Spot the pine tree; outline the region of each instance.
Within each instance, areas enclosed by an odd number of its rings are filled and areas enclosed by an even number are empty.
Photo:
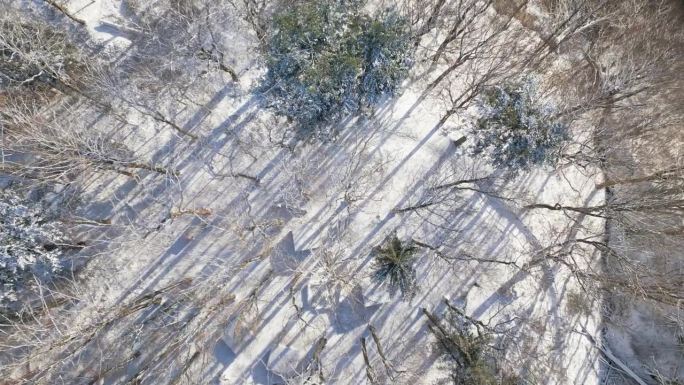
[[[342,118],[356,113],[363,109],[370,108],[384,96],[393,94],[406,74],[410,65],[409,54],[409,37],[405,20],[392,13],[372,17],[359,13],[362,1],[304,1],[275,16],[267,50],[267,73],[260,87],[268,106],[307,129],[335,122]]]
[[[480,116],[471,130],[475,140],[473,151],[475,155],[485,153],[489,155],[493,164],[498,167],[503,167],[514,171],[528,169],[533,165],[554,164],[559,159],[561,144],[569,138],[567,125],[556,118],[557,112],[554,105],[537,101],[537,87],[533,81],[527,80],[519,83],[510,83],[488,89],[479,101],[479,110]]]
[[[394,234],[384,245],[376,248],[373,278],[378,282],[387,284],[392,292],[400,291],[404,299],[409,299],[413,297],[417,289],[416,274],[414,266],[418,249],[412,242],[403,242]]]

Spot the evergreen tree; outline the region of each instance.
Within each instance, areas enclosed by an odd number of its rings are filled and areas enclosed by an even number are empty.
[[[567,125],[556,118],[557,112],[553,104],[537,102],[537,89],[534,81],[528,80],[523,82],[506,84],[486,90],[478,105],[480,116],[471,130],[475,140],[473,151],[475,155],[485,153],[489,155],[494,165],[515,171],[529,168],[534,165],[553,164],[559,159],[561,144],[569,138]]]
[[[267,50],[267,73],[260,88],[267,100],[267,104],[281,114],[309,129],[319,125],[333,123],[343,117],[373,106],[385,95],[392,95],[408,72],[410,47],[406,21],[391,12],[374,17],[359,13],[363,5],[361,1],[326,1],[314,0],[301,2],[275,16]]]
[[[404,299],[411,299],[417,290],[416,273],[414,265],[418,248],[410,242],[403,242],[394,234],[384,245],[376,248],[375,253],[375,261],[373,278],[378,282],[388,284],[391,291],[394,292],[400,291]]]

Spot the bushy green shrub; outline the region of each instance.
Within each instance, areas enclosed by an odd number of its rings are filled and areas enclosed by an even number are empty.
[[[309,0],[300,2],[276,15],[273,20],[267,48],[267,72],[260,87],[268,105],[308,130],[320,125],[333,123],[344,117],[373,106],[384,96],[393,94],[407,73],[410,63],[409,55],[410,47],[406,21],[391,12],[372,17],[362,13],[363,1],[337,0],[331,1]]]
[[[388,285],[390,289],[393,293],[399,291],[404,299],[409,299],[413,297],[417,288],[416,277],[416,273],[414,265],[418,248],[410,242],[403,242],[394,234],[384,245],[376,248],[375,251],[374,271],[373,278],[378,282]]]
[[[567,125],[556,118],[557,114],[556,108],[552,104],[539,102],[535,81],[527,80],[522,82],[506,84],[488,89],[479,100],[479,110],[480,116],[472,128],[471,133],[475,138],[473,151],[475,155],[484,153],[489,155],[493,164],[498,167],[503,167],[513,171],[528,169],[534,165],[555,164],[559,157],[562,143],[569,138]]]

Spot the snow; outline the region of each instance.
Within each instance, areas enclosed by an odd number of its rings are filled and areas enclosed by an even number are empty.
[[[508,363],[549,373],[542,384],[599,384],[598,353],[585,337],[572,331],[581,326],[596,336],[598,316],[567,315],[563,294],[578,287],[567,273],[547,262],[525,271],[511,265],[472,261],[447,262],[425,249],[417,264],[419,292],[411,302],[393,297],[371,280],[371,250],[395,229],[400,237],[442,246],[444,252],[511,261],[522,267],[541,247],[558,242],[555,235],[573,226],[573,222],[559,213],[525,211],[520,205],[472,191],[458,191],[459,209],[395,213],[393,209],[407,206],[421,198],[431,177],[444,177],[446,169],[490,171],[464,149],[452,143],[467,133],[440,126],[440,102],[428,98],[416,106],[421,90],[409,88],[398,99],[386,103],[367,121],[350,120],[335,142],[298,144],[294,152],[268,143],[268,130],[284,125],[259,109],[250,95],[251,86],[263,70],[255,67],[241,74],[241,80],[230,93],[206,78],[207,92],[197,102],[211,106],[210,111],[180,113],[177,121],[192,120],[195,114],[206,113],[192,130],[203,139],[191,142],[169,134],[159,134],[149,124],[141,124],[127,140],[139,153],[153,153],[154,159],[175,164],[180,172],[180,180],[170,182],[149,174],[134,183],[121,176],[95,179],[88,191],[93,206],[106,206],[117,223],[132,223],[150,230],[145,237],[139,236],[123,243],[113,255],[96,260],[86,273],[104,305],[118,303],[185,278],[235,297],[212,325],[220,335],[208,346],[200,346],[205,364],[199,382],[209,381],[215,372],[218,384],[274,384],[286,378],[294,378],[311,366],[313,348],[322,336],[328,340],[319,357],[327,383],[358,384],[367,382],[359,338],[368,336],[368,324],[377,328],[386,355],[401,370],[399,377],[403,383],[431,384],[444,374],[431,352],[433,343],[420,308],[442,313],[445,298],[474,318],[493,324],[510,321],[520,342],[511,351]],[[561,175],[541,168],[520,177],[496,181],[499,195],[526,196],[537,202],[599,201],[603,197],[590,195],[594,183],[578,170],[568,169]],[[136,32],[121,24],[123,5],[115,0],[70,0],[68,8],[85,21],[92,37],[116,52],[130,46],[128,34]],[[172,207],[209,209],[212,214],[206,218],[184,216],[161,223]],[[379,373],[383,368],[375,347],[369,349],[372,364]],[[224,175],[238,172],[258,176],[259,182]],[[445,127],[460,127],[455,116]],[[588,225],[602,226],[598,220]]]

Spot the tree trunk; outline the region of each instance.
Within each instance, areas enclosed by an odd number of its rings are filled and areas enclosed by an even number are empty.
[[[83,20],[72,15],[65,7],[57,3],[56,1],[52,0],[43,0],[47,3],[58,10],[58,11],[66,16],[73,21],[83,26],[87,23]]]
[[[652,181],[659,180],[667,180],[674,179],[678,177],[678,172],[684,171],[684,167],[676,167],[671,169],[663,170],[657,172],[646,176],[633,178],[619,179],[612,180],[608,179],[605,181],[596,185],[596,189],[601,189],[618,185],[625,184],[629,184]]]

